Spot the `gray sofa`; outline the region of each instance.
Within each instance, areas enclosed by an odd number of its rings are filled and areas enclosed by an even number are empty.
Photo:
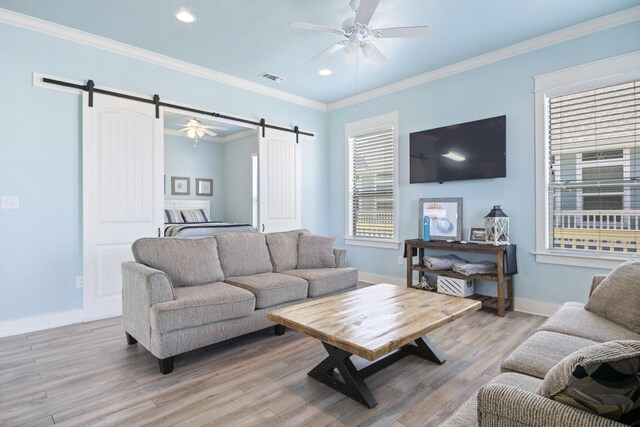
[[[585,305],[574,302],[567,302],[553,315],[531,336],[520,345],[501,365],[501,373],[480,389],[478,393],[461,406],[443,425],[447,427],[489,426],[493,427],[524,426],[622,426],[623,424],[542,396],[538,392],[548,371],[566,357],[579,350],[596,344],[614,340],[640,340],[640,335],[621,325],[606,319],[585,309]],[[606,276],[598,275],[593,277],[590,293],[590,298],[596,288]]]
[[[133,243],[132,248],[135,261],[123,263],[123,322],[128,344],[140,343],[157,358],[161,373],[166,374],[172,371],[176,355],[274,325],[266,316],[266,312],[313,298],[355,289],[358,279],[357,269],[346,267],[346,250],[333,247],[333,238],[309,235],[307,230],[296,230],[287,232],[266,234],[251,232],[235,232],[197,239],[179,238],[142,238]],[[275,324],[276,335],[284,334],[284,327]]]

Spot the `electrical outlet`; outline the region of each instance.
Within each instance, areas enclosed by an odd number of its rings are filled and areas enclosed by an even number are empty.
[[[1,196],[0,201],[0,208],[3,209],[19,209],[19,197],[17,196]]]
[[[76,276],[76,288],[83,288],[83,276]]]
[[[398,264],[400,265],[404,264],[404,257],[400,255],[398,257]]]

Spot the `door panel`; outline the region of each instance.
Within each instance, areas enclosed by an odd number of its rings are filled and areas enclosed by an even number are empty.
[[[88,107],[86,92],[83,96],[83,211],[84,321],[121,315],[121,262],[132,259],[131,243],[141,237],[157,236],[159,228],[163,227],[163,118],[156,119],[153,105],[98,94],[94,94],[94,107]]]

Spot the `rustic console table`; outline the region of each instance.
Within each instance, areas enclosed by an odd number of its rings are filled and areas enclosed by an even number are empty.
[[[407,287],[413,287],[413,272],[418,271],[419,275],[425,272],[430,272],[438,275],[462,279],[476,279],[497,282],[497,297],[475,294],[468,298],[481,301],[483,306],[497,310],[497,315],[503,317],[506,310],[513,310],[514,306],[513,287],[513,274],[505,274],[505,253],[508,247],[471,243],[465,243],[438,241],[425,241],[421,239],[411,239],[405,241],[407,262]],[[493,275],[481,274],[463,275],[452,270],[431,270],[424,266],[423,260],[425,249],[450,251],[494,254],[496,256],[497,274]],[[414,249],[417,249],[418,263],[414,265]],[[506,296],[504,287],[505,281],[507,286]]]

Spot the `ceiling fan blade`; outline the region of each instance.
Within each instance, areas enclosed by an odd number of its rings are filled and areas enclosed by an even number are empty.
[[[211,136],[215,136],[219,135],[217,133],[206,129],[202,129],[203,133]]]
[[[332,55],[344,49],[346,45],[342,43],[338,43],[331,46],[318,54],[312,58],[311,57],[311,61],[318,62],[320,62],[326,59]]]
[[[178,132],[185,132],[189,130],[191,128],[187,127],[185,127],[183,128],[178,130]]]
[[[403,27],[385,28],[377,29],[373,31],[374,37],[379,38],[403,38],[422,37],[426,37],[430,31],[430,27],[426,26],[415,26],[413,27]]]
[[[370,42],[366,42],[361,46],[362,52],[365,58],[372,61],[376,66],[381,66],[388,62],[388,60],[382,53],[374,44]]]
[[[196,129],[195,130],[195,131],[198,137],[200,138],[205,134],[205,130],[203,129],[198,128]]]
[[[380,0],[361,0],[358,8],[356,13],[355,22],[359,23],[363,25],[368,25],[373,15],[379,4]]]
[[[199,126],[202,128],[209,129],[227,130],[229,129],[224,127],[219,126],[207,125],[203,125]]]
[[[321,32],[333,33],[342,35],[345,32],[341,29],[338,29],[330,27],[313,24],[295,21],[290,23],[290,27],[301,29],[314,31]]]

